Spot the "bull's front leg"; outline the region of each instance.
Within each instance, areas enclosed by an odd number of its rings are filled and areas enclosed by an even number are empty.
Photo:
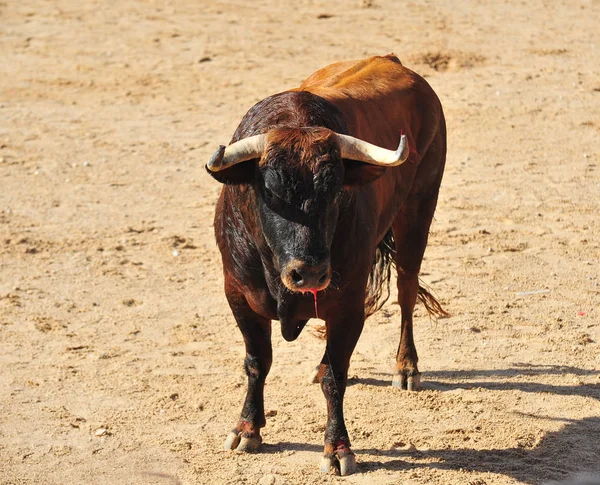
[[[242,332],[246,349],[246,356],[244,360],[244,366],[248,381],[247,393],[239,420],[236,426],[227,436],[224,446],[225,450],[235,450],[240,452],[257,451],[263,441],[259,430],[266,425],[264,410],[264,384],[272,362],[271,329],[271,321],[255,313],[249,306],[243,294],[231,291],[226,294],[238,326]]]
[[[321,472],[327,472],[338,466],[341,476],[350,475],[356,471],[356,463],[345,424],[343,410],[343,401],[347,383],[348,369],[351,356],[362,330],[364,323],[364,304],[358,308],[346,309],[326,322],[327,332],[327,346],[319,369],[318,376],[321,387],[327,402],[327,424],[325,434],[324,454],[321,463]],[[363,302],[364,298],[360,298],[354,301]]]

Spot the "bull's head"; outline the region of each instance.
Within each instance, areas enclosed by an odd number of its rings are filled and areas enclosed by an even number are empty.
[[[291,291],[318,291],[326,288],[331,281],[330,249],[337,224],[339,209],[339,197],[345,187],[367,183],[381,176],[387,167],[401,165],[409,157],[406,137],[402,136],[397,151],[388,150],[347,135],[338,134],[327,128],[277,128],[262,134],[240,140],[227,147],[221,146],[205,167],[217,180],[227,183],[250,183],[254,188],[257,201],[256,206],[261,228],[267,243],[275,257],[274,265],[280,272],[282,282]]]

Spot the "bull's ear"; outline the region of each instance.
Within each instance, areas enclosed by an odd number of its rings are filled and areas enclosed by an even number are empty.
[[[237,164],[225,169],[217,171],[210,171],[206,165],[205,167],[207,172],[216,180],[221,183],[228,184],[245,184],[250,183],[254,180],[254,176],[257,159],[253,159]]]
[[[344,159],[344,165],[345,169],[343,183],[346,186],[357,186],[366,184],[372,182],[381,176],[386,171],[386,167],[374,165],[354,160]]]

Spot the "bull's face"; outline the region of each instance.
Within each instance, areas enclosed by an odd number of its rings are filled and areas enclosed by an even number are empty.
[[[405,137],[401,136],[399,148],[394,152],[321,127],[305,128],[275,128],[262,135],[257,135],[237,141],[228,147],[221,146],[207,164],[207,171],[219,181],[231,184],[247,184],[252,185],[259,228],[274,257],[274,266],[279,272],[283,283],[290,291],[313,292],[325,289],[331,282],[330,250],[336,229],[340,208],[339,204],[345,187],[368,183],[382,175],[387,167],[401,165],[409,156]]]
[[[344,167],[338,146],[332,138],[330,130],[318,129],[271,130],[265,151],[257,169],[255,184],[259,221],[265,239],[272,252],[283,283],[291,291],[317,291],[325,289],[331,281],[330,250],[337,223],[339,210],[338,200],[343,188]]]

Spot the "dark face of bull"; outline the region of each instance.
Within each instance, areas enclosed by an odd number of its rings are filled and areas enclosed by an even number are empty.
[[[282,282],[290,291],[315,292],[327,288],[331,280],[330,250],[336,229],[342,201],[347,200],[342,194],[350,194],[343,189],[370,183],[382,175],[387,167],[400,165],[408,159],[408,148],[405,135],[401,137],[399,147],[395,151],[376,146],[359,139],[320,127],[304,128],[273,128],[266,133],[241,138],[227,147],[221,145],[206,165],[207,171],[218,181],[231,185],[251,186],[253,195],[250,200],[245,196],[237,201],[257,215],[259,225],[251,224],[258,242],[263,238],[274,257],[274,266],[279,271]],[[245,188],[238,193],[250,193]]]
[[[279,270],[283,284],[292,291],[317,291],[325,289],[331,281],[330,250],[337,223],[339,210],[337,200],[343,188],[343,165],[337,144],[331,140],[329,130],[310,129],[274,130],[269,135],[269,143],[257,170],[256,184],[257,204],[260,225],[267,243],[275,257],[275,266]]]

